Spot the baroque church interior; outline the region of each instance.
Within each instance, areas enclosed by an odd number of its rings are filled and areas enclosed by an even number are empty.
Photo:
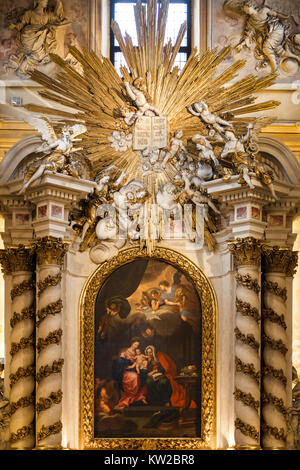
[[[208,449],[271,450],[300,449],[300,272],[297,268],[300,238],[300,0],[0,0],[0,336],[0,449],[64,449],[189,450]]]

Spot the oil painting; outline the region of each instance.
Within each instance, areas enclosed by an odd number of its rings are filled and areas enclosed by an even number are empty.
[[[158,437],[193,438],[201,436],[201,305],[198,294],[191,279],[169,263],[156,259],[145,258],[136,260],[122,266],[113,272],[106,280],[98,292],[95,308],[95,345],[94,438]]]

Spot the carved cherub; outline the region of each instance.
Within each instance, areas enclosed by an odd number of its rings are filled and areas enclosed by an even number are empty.
[[[190,106],[187,107],[188,112],[195,116],[199,117],[205,124],[209,126],[209,129],[213,128],[220,134],[224,134],[226,127],[232,127],[231,123],[228,122],[218,116],[210,111],[208,106],[206,102],[203,100],[198,102],[194,103]]]
[[[137,113],[137,117],[145,115],[150,116],[160,115],[159,111],[147,101],[143,87],[144,83],[143,79],[139,77],[134,80],[133,84],[129,84],[126,80],[124,83],[127,94],[137,108],[138,109]]]
[[[162,168],[165,168],[167,163],[170,159],[174,157],[179,150],[186,154],[187,150],[183,144],[182,139],[183,134],[182,130],[177,130],[174,134],[174,138],[171,138],[170,145],[171,143],[170,148],[166,154],[163,160],[162,164]]]

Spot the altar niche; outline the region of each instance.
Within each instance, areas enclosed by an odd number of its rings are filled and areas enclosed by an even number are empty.
[[[177,252],[163,248],[156,248],[154,256],[150,258],[141,250],[135,248],[126,250],[113,259],[101,265],[88,282],[82,297],[83,318],[81,343],[82,359],[81,427],[83,448],[115,448],[122,444],[129,448],[140,448],[144,440],[155,441],[156,448],[168,448],[171,439],[173,447],[184,440],[187,448],[212,447],[215,434],[215,300],[211,285],[200,269]]]

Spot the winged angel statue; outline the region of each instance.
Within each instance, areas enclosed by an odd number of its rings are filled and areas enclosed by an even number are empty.
[[[169,0],[147,0],[147,7],[138,0],[135,9],[138,43],[136,47],[127,33],[123,36],[117,23],[113,20],[112,29],[127,63],[118,73],[108,58],[71,47],[70,52],[82,67],[82,74],[56,55],[50,54],[51,59],[61,70],[54,79],[39,71],[30,72],[31,78],[42,86],[38,93],[45,99],[54,102],[53,107],[39,106],[39,114],[57,116],[61,120],[52,123],[46,118],[34,117],[32,123],[41,133],[45,143],[36,150],[43,156],[27,170],[22,192],[47,170],[78,176],[72,165],[76,139],[81,134],[82,153],[91,163],[94,190],[70,212],[70,223],[77,235],[80,251],[91,248],[91,258],[103,261],[126,243],[139,243],[151,253],[166,224],[168,233],[177,230],[181,211],[188,205],[191,209],[184,238],[196,241],[201,228],[201,236],[208,248],[213,251],[216,242],[214,237],[221,215],[220,205],[209,193],[206,182],[220,178],[226,182],[238,176],[240,184],[253,187],[252,177],[256,176],[269,187],[274,197],[273,176],[260,160],[257,144],[257,133],[267,121],[259,117],[258,112],[274,108],[280,104],[273,100],[257,103],[253,93],[264,90],[274,83],[276,75],[254,76],[234,80],[245,64],[244,60],[237,61],[222,72],[218,68],[230,54],[230,48],[209,50],[200,56],[194,48],[182,70],[174,63],[187,28],[186,22],[182,24],[175,42],[164,42]],[[227,2],[238,9],[239,14],[243,14],[245,2]],[[257,13],[257,8],[252,5],[247,18]],[[62,128],[61,121],[64,116],[69,125]],[[199,210],[204,214],[200,224],[197,216]],[[57,103],[66,107],[57,113]],[[158,214],[152,220],[153,205]],[[36,111],[36,107],[27,105],[27,110]],[[121,241],[121,232],[126,234]],[[282,23],[278,18],[278,29]]]
[[[80,160],[73,158],[73,154],[80,151],[83,148],[74,144],[81,141],[80,136],[87,131],[86,125],[78,123],[68,126],[62,125],[60,136],[58,136],[50,119],[44,116],[36,116],[25,111],[17,110],[9,106],[3,105],[6,110],[6,114],[20,117],[26,122],[33,127],[40,133],[43,143],[36,148],[35,153],[39,155],[33,161],[29,163],[25,169],[24,182],[19,194],[24,193],[27,188],[47,171],[54,173],[60,173],[69,175],[78,178],[81,176],[81,169]]]
[[[300,33],[299,29],[300,21],[299,13],[300,9],[300,5],[299,0],[287,0],[283,1],[272,0],[264,1],[262,5],[258,6],[256,0],[226,0],[223,5],[225,13],[231,16],[243,17],[245,21],[243,34],[239,42],[234,49],[238,52],[245,48],[251,49],[254,44],[254,54],[257,61],[257,69],[264,69],[269,66],[272,72],[282,71],[291,75],[297,71],[300,61]]]

